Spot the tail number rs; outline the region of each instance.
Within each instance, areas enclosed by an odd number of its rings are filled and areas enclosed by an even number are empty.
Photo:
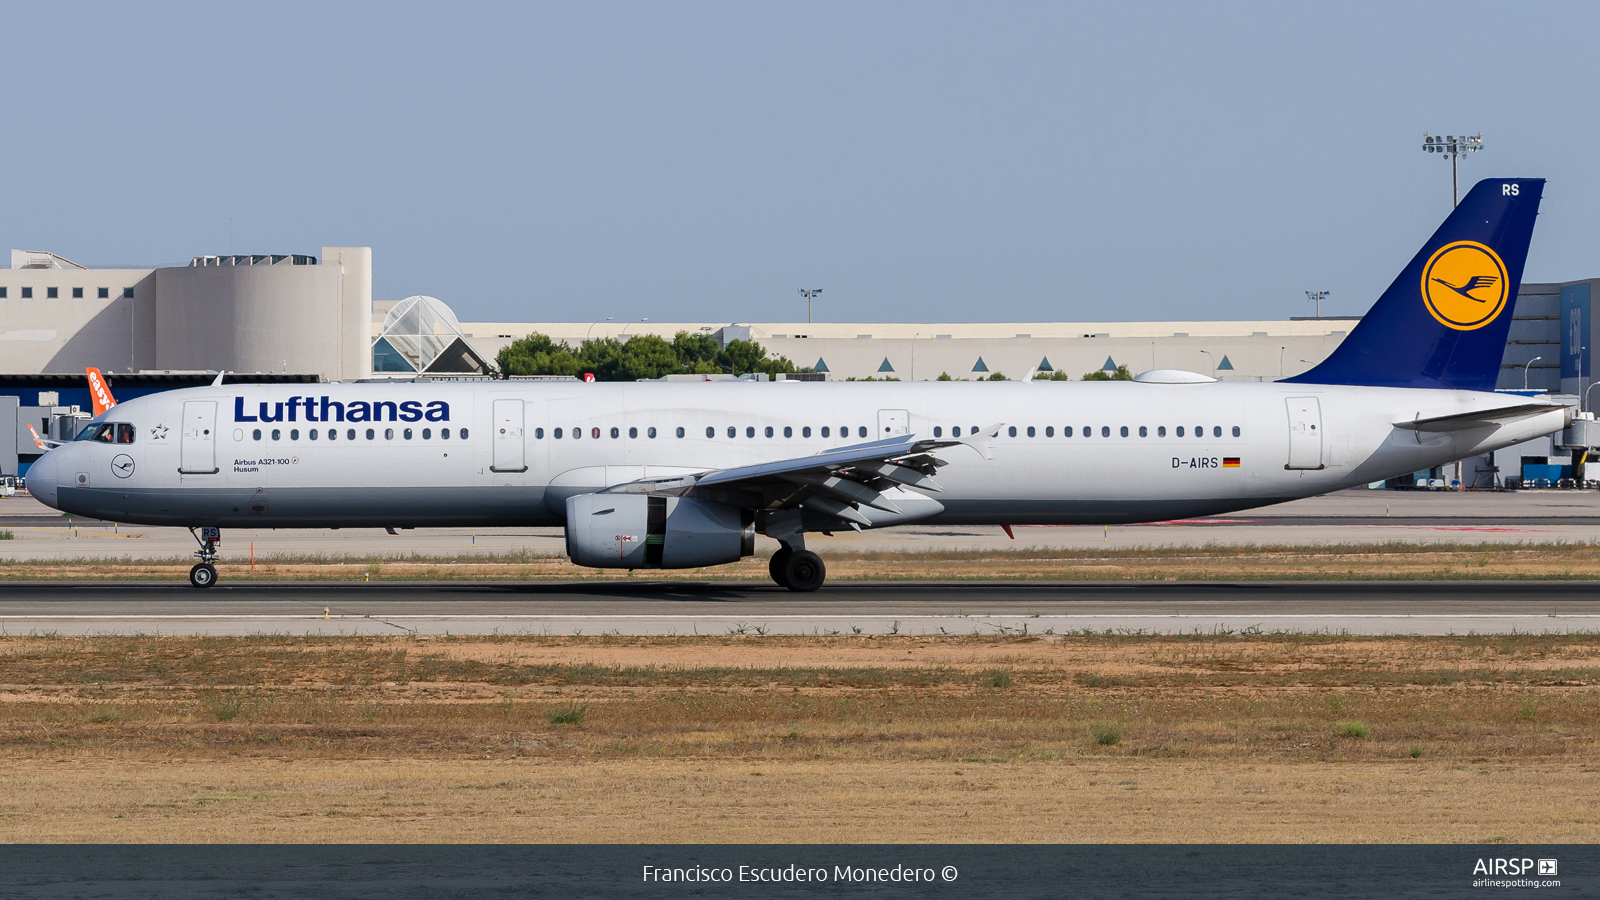
[[[1518,196],[1519,194],[1520,185],[1513,183],[1502,183],[1502,196]]]

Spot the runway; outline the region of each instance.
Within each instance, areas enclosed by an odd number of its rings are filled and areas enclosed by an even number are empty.
[[[768,584],[624,583],[257,584],[230,586],[225,583],[203,592],[169,582],[74,585],[19,583],[0,588],[0,626],[6,634],[290,634],[339,635],[542,634],[546,635],[907,634],[1060,634],[1085,630],[1152,633],[1275,632],[1375,634],[1438,634],[1600,631],[1600,582],[1570,582],[913,583],[837,583],[811,595],[797,595]]]

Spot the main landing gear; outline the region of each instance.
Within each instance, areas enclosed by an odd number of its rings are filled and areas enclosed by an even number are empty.
[[[195,538],[202,548],[193,554],[201,561],[191,568],[189,578],[192,588],[209,588],[216,583],[218,576],[214,563],[219,554],[216,548],[220,541],[220,528],[208,526],[200,528],[200,534]],[[191,535],[195,535],[195,530],[190,527]]]
[[[825,579],[825,565],[818,555],[806,549],[794,550],[784,545],[769,560],[769,574],[777,584],[796,592],[813,592],[821,587]]]

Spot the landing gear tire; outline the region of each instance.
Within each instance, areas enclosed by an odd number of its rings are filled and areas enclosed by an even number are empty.
[[[786,568],[788,560],[794,553],[786,547],[775,552],[769,561],[769,573],[772,580],[780,586],[789,587],[786,578]]]
[[[215,567],[207,563],[199,563],[192,567],[189,574],[190,584],[195,588],[209,588],[215,584],[218,576]]]
[[[782,584],[793,592],[813,592],[821,587],[825,579],[825,567],[820,557],[812,551],[796,551],[785,560]]]

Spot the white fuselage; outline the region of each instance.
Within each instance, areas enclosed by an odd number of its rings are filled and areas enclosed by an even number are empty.
[[[132,443],[79,440],[49,451],[29,471],[29,487],[43,502],[67,512],[133,523],[228,527],[388,527],[564,524],[566,497],[645,477],[691,473],[787,459],[904,433],[948,438],[1001,424],[988,457],[968,446],[941,448],[936,501],[874,524],[912,521],[1005,524],[1070,524],[1156,521],[1236,510],[1304,497],[1428,468],[1551,433],[1565,424],[1559,408],[1511,423],[1440,434],[1397,427],[1398,423],[1508,405],[1505,396],[1462,391],[1260,383],[656,383],[602,384],[494,381],[467,383],[232,385],[167,392],[124,402],[95,420],[134,425]]]

